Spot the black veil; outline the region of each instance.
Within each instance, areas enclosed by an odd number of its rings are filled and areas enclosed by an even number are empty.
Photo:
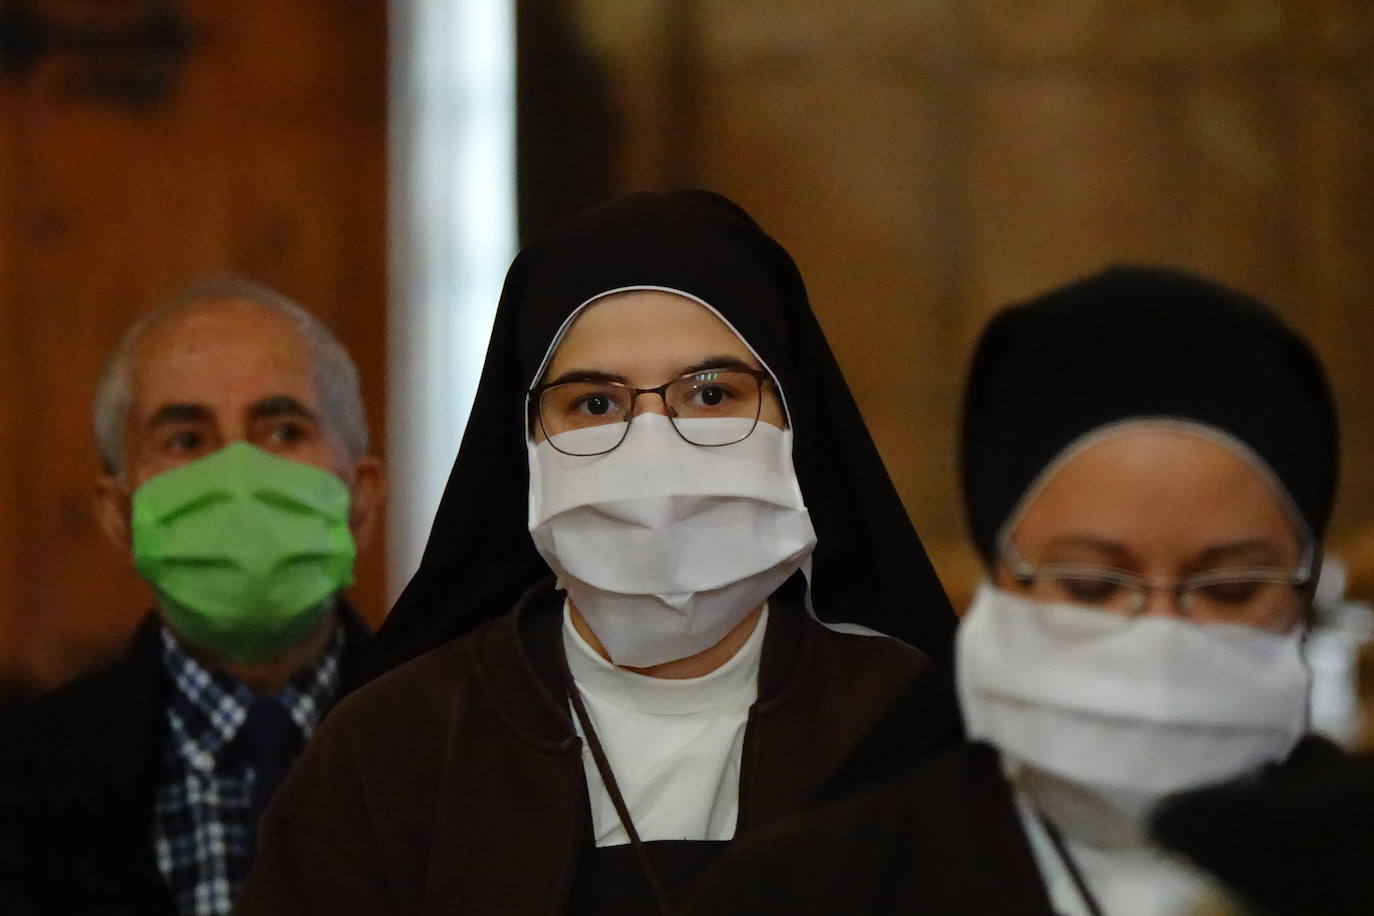
[[[1093,430],[1125,418],[1164,417],[1191,420],[1222,430],[1249,446],[1269,465],[1319,542],[1328,524],[1336,485],[1339,445],[1334,401],[1321,364],[1307,342],[1261,302],[1206,278],[1173,268],[1120,264],[1001,311],[989,322],[978,343],[970,369],[964,407],[962,454],[965,501],[974,542],[987,564],[995,562],[998,534],[1029,486],[1063,449]]]
[[[737,205],[711,192],[634,193],[591,209],[528,244],[513,262],[504,285],[476,398],[421,564],[374,640],[371,673],[380,673],[507,611],[529,586],[552,575],[535,550],[527,529],[528,469],[524,426],[525,394],[555,334],[578,305],[614,289],[651,286],[685,291],[710,304],[730,322],[770,367],[786,395],[794,438],[794,466],[819,540],[813,556],[812,603],[822,621],[854,623],[898,638],[937,657],[947,654],[956,618],[893,486],[810,306],[801,278],[790,256]]]

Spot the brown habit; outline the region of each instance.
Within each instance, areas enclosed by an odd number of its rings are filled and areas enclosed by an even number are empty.
[[[587,793],[580,746],[569,714],[561,636],[561,597],[548,582],[533,588],[511,612],[387,674],[344,701],[326,721],[284,784],[260,826],[258,856],[238,905],[241,914],[368,914],[552,914],[569,912],[582,859],[591,845]],[[759,697],[748,719],[740,778],[738,836],[808,808],[852,774],[876,778],[956,739],[958,725],[943,679],[928,674],[925,655],[893,639],[835,634],[775,595],[764,644]]]

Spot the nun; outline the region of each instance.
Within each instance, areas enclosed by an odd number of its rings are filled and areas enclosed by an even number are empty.
[[[743,849],[701,884],[691,912],[1042,914],[1133,916],[1192,913],[1217,894],[1213,882],[1152,840],[1150,817],[1162,801],[1186,790],[1314,767],[1338,751],[1306,733],[1309,677],[1300,651],[1336,481],[1337,425],[1325,376],[1308,345],[1259,302],[1201,277],[1162,268],[1117,267],[996,314],[977,344],[965,398],[961,455],[966,512],[987,575],[955,637],[957,690],[970,742],[927,762],[905,778]]]
[[[739,207],[714,193],[638,193],[589,210],[523,248],[508,272],[474,408],[420,568],[376,638],[376,666],[388,670],[339,706],[295,767],[261,824],[259,853],[239,906],[246,914],[666,914],[730,841],[886,776],[961,740],[948,660],[955,618],[822,334],[792,259]]]

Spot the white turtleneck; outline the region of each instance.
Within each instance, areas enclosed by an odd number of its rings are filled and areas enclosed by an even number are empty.
[[[655,678],[620,669],[603,659],[575,630],[565,602],[563,637],[569,668],[641,840],[730,840],[734,835],[738,814],[739,769],[749,709],[757,698],[759,670],[768,612],[766,606],[749,638],[729,662],[703,677],[687,679]],[[583,761],[590,797],[593,829],[597,848],[630,842],[604,786],[575,714],[574,725],[584,738]]]
[[[1114,833],[1116,825],[1082,824],[1057,822],[1066,849],[1101,911],[1109,916],[1185,916],[1206,911],[1203,907],[1222,898],[1215,883],[1182,860],[1163,851],[1139,833],[1133,840],[1120,835],[1109,840],[1086,840],[1083,834]],[[1035,806],[1023,788],[1014,789],[1018,814],[1055,911],[1062,916],[1091,916],[1091,910],[1079,890],[1067,866],[1042,823]],[[1079,810],[1074,814],[1081,819],[1087,810]],[[1107,820],[1116,820],[1115,815],[1108,815]]]

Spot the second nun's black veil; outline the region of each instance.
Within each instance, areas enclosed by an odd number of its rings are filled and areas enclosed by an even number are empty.
[[[794,465],[818,539],[813,559],[812,600],[823,621],[855,623],[898,638],[935,656],[946,656],[956,619],[893,486],[811,308],[801,278],[790,256],[740,208],[717,194],[698,192],[638,193],[592,208],[526,246],[512,264],[505,282],[476,399],[419,568],[374,639],[373,675],[434,647],[511,608],[526,588],[552,574],[535,549],[527,529],[528,468],[524,421],[526,392],[560,326],[579,305],[610,290],[648,286],[688,292],[716,308],[766,362],[785,393],[794,439]]]

